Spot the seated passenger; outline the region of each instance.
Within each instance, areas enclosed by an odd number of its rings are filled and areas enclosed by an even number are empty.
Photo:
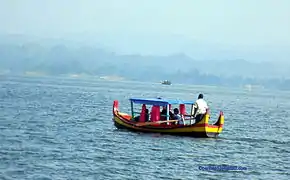
[[[140,116],[138,115],[139,116],[135,116],[133,119],[133,121],[138,122],[139,122]]]
[[[178,108],[175,108],[174,111],[174,115],[173,119],[176,120],[178,120],[178,123],[179,125],[184,124],[183,120],[180,114],[179,115],[179,111]]]
[[[162,111],[160,112],[160,116],[161,114],[160,120],[167,120],[167,110],[166,106],[164,107],[163,107]],[[174,118],[174,114],[170,111],[169,112],[169,119],[173,119]]]
[[[149,111],[147,108],[145,111],[145,122],[148,122],[149,120],[149,114],[150,116]],[[135,116],[133,120],[136,122],[139,122],[140,118],[140,115],[136,116]]]
[[[170,110],[169,113],[169,117],[170,115],[169,119],[172,120],[174,119],[174,112],[173,114]]]
[[[145,111],[145,122],[148,122],[149,120],[149,114],[150,116],[149,111],[147,108]]]
[[[166,120],[167,111],[166,107],[163,107],[162,111],[160,113],[160,120]]]

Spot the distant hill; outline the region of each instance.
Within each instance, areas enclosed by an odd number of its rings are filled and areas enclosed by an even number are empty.
[[[65,41],[55,41],[51,40],[43,41],[21,37],[4,37],[0,36],[0,72],[16,74],[25,74],[25,72],[37,72],[51,75],[74,74],[84,74],[104,77],[109,76],[123,77],[131,80],[160,82],[160,80],[167,79],[172,81],[172,83],[184,83],[214,85],[233,86],[242,87],[249,84],[258,85],[270,88],[290,89],[287,78],[290,78],[290,66],[287,64],[264,62],[250,62],[242,59],[224,60],[197,60],[182,53],[177,53],[166,56],[156,56],[132,54],[119,54],[102,49],[101,46],[69,43]]]

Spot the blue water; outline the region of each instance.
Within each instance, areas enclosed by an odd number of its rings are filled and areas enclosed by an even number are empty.
[[[176,85],[166,86],[155,83],[118,82],[87,79],[13,77],[0,76],[0,179],[82,179],[205,179],[290,179],[290,127],[289,122],[290,92],[276,92],[256,90],[250,91],[239,89],[231,89],[183,85]],[[119,100],[120,111],[130,112],[128,98],[135,96],[154,97],[158,96],[170,98],[190,99],[195,100],[199,92],[203,92],[211,108],[211,120],[215,121],[218,116],[219,109],[225,112],[225,121],[224,130],[217,139],[202,139],[155,134],[142,134],[116,129],[112,122],[112,103],[115,99]],[[209,165],[218,165],[241,166],[247,169],[237,171],[214,171],[202,170],[198,167]]]

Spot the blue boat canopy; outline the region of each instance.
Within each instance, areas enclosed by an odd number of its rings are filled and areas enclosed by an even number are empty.
[[[142,104],[153,105],[164,106],[170,104],[192,104],[196,103],[194,101],[180,100],[169,99],[153,98],[130,98],[130,101],[137,104]]]

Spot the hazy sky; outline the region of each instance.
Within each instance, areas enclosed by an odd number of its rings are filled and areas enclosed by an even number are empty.
[[[110,34],[121,33],[136,34],[140,33],[144,34],[167,35],[177,35],[206,42],[236,45],[269,45],[290,46],[290,0],[0,0],[0,33],[19,33],[35,35],[47,37],[54,36],[60,37],[75,33],[83,33],[92,34],[105,32]]]

